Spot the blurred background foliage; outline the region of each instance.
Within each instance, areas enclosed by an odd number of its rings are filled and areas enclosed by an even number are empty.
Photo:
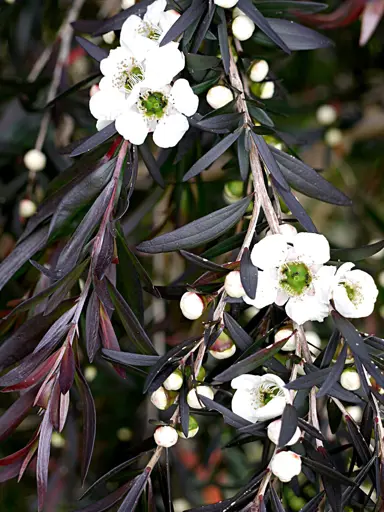
[[[379,25],[374,35],[364,47],[359,46],[360,20],[326,32],[336,44],[333,48],[285,55],[274,49],[266,49],[250,42],[254,55],[267,59],[275,85],[275,96],[265,102],[277,127],[303,160],[319,171],[353,200],[353,208],[338,207],[300,196],[302,202],[319,230],[328,237],[333,247],[359,246],[384,237],[384,148],[384,81],[383,26]],[[11,251],[26,222],[20,211],[20,204],[26,198],[37,204],[43,199],[49,182],[70,164],[70,159],[59,153],[62,146],[94,131],[94,121],[88,111],[89,85],[62,99],[51,110],[51,120],[43,148],[47,158],[46,168],[31,178],[23,162],[23,154],[34,146],[44,114],[43,109],[57,54],[57,34],[70,2],[55,0],[20,0],[13,3],[2,0],[0,7],[0,261]],[[223,205],[228,198],[223,189],[229,181],[240,179],[238,170],[231,165],[230,154],[226,156],[194,182],[180,183],[185,170],[179,165],[171,169],[163,169],[167,184],[164,191],[154,184],[144,166],[140,165],[138,184],[122,224],[131,247],[162,229],[168,230],[201,216]],[[259,459],[261,451],[258,442],[227,450],[221,448],[233,438],[233,432],[219,421],[210,421],[209,415],[199,415],[200,434],[191,441],[181,441],[172,453],[175,512],[204,502],[209,503],[230,495],[248,478],[253,463]],[[142,397],[143,376],[132,372],[124,382],[114,373],[109,364],[99,358],[91,367],[83,358],[83,367],[95,399],[98,419],[95,449],[88,479],[89,484],[134,453],[135,446],[153,432],[146,419],[157,417],[155,412]],[[77,508],[74,504],[81,493],[77,453],[81,446],[79,411],[73,405],[63,436],[54,434],[50,467],[50,486],[46,510],[60,512]],[[175,344],[200,329],[181,317],[177,302],[161,301],[144,292],[146,326],[158,347]],[[32,466],[19,485],[14,481],[2,485],[0,492],[1,510],[35,511],[35,480]],[[176,281],[183,271],[184,261],[177,253],[140,258],[156,284],[168,284]],[[29,265],[23,267],[0,294],[0,315],[4,315],[38,281],[38,272]],[[73,40],[69,61],[65,65],[60,90],[64,90],[97,72],[97,66]],[[384,303],[383,251],[362,264],[362,268],[375,276],[380,287],[380,295],[375,314],[361,322],[359,327],[366,332],[383,333]],[[0,447],[0,458],[24,446],[38,423],[38,416],[31,415],[20,425],[15,434]],[[87,0],[81,14],[82,19],[105,18],[119,11],[121,2]],[[297,489],[288,484],[283,493],[287,510],[298,511],[306,500],[296,496]],[[29,79],[34,64],[48,47],[53,52],[45,68],[35,81]],[[332,105],[338,114],[330,125],[323,124],[317,109],[326,104]],[[328,323],[315,327],[324,341],[331,330]],[[12,396],[2,395],[0,403],[0,413],[12,403]],[[310,498],[315,491],[306,483],[300,495]],[[329,13],[343,2],[329,1]],[[96,42],[106,48],[112,47],[100,37]],[[115,484],[112,479],[108,484],[110,491]],[[201,99],[202,110],[206,107],[202,94]],[[215,364],[208,359],[207,368]]]

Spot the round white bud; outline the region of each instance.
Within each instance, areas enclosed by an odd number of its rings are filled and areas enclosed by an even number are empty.
[[[30,149],[24,156],[24,164],[27,169],[34,172],[38,172],[42,170],[46,167],[46,157],[44,153],[37,149]]]
[[[168,448],[175,445],[178,440],[178,433],[173,427],[169,426],[159,426],[155,431],[154,435],[154,439],[157,445],[163,447]]]
[[[326,126],[331,124],[335,122],[337,118],[337,112],[335,108],[331,105],[327,104],[323,105],[322,105],[317,109],[316,114],[316,118],[319,123],[320,124]]]
[[[208,352],[215,358],[220,360],[230,358],[236,351],[236,346],[231,339],[227,334],[223,332],[211,347]]]
[[[65,445],[65,440],[63,436],[59,433],[54,431],[52,434],[51,441],[51,445],[55,448],[63,448]]]
[[[20,217],[24,218],[28,218],[34,215],[37,209],[37,208],[36,204],[32,201],[28,199],[24,199],[20,201],[19,206],[19,213]]]
[[[267,432],[268,438],[276,445],[277,445],[279,440],[282,422],[281,419],[279,419],[272,422],[268,425]],[[288,446],[297,443],[300,438],[301,434],[301,430],[298,426],[294,434],[290,440],[290,441],[285,444]]]
[[[175,391],[179,390],[182,387],[183,383],[183,375],[181,371],[182,370],[176,369],[171,375],[167,377],[167,379],[163,382],[163,386],[166,390]]]
[[[179,436],[184,439],[189,439],[193,437],[198,433],[199,427],[198,423],[194,417],[190,415],[189,417],[188,436],[185,436],[182,430],[180,425],[177,429],[177,431]]]
[[[356,371],[351,368],[343,371],[340,378],[340,383],[343,388],[350,391],[355,391],[359,389],[361,385],[361,383],[359,375]]]
[[[195,320],[199,318],[203,314],[204,308],[204,303],[201,297],[197,294],[193,292],[185,292],[181,298],[180,303],[180,308],[183,314],[187,319],[191,320]]]
[[[240,271],[231,271],[226,275],[224,283],[224,287],[227,295],[233,298],[240,298],[246,294],[241,282]]]
[[[84,376],[87,381],[90,382],[94,381],[97,376],[98,372],[96,367],[91,365],[88,366],[84,368]]]
[[[266,77],[269,71],[269,67],[268,63],[264,60],[259,60],[254,63],[251,68],[250,73],[250,79],[254,82],[259,82],[263,81]]]
[[[275,86],[274,82],[270,81],[268,81],[262,84],[261,85],[260,99],[271,99],[274,95],[275,90]]]
[[[288,223],[284,223],[284,224],[279,225],[279,233],[283,235],[287,243],[291,243],[293,242],[293,238],[297,235],[297,230],[293,225]],[[270,236],[274,234],[271,232],[273,231],[269,230],[266,232],[266,236]]]
[[[318,334],[314,331],[305,331],[305,336],[309,346],[309,352],[316,357],[320,354],[321,350],[321,339]]]
[[[251,19],[247,16],[243,15],[239,15],[233,20],[232,25],[232,35],[240,41],[244,41],[249,39],[252,35],[255,29],[255,25]]]
[[[325,132],[325,142],[328,146],[333,147],[335,147],[340,146],[343,140],[343,135],[341,131],[337,128],[331,128]]]
[[[153,405],[157,408],[161,410],[165,410],[173,404],[178,393],[173,393],[172,391],[168,391],[161,385],[157,390],[153,392],[150,399]]]
[[[274,456],[271,461],[270,468],[273,474],[282,482],[290,482],[293,477],[299,475],[301,471],[301,460],[300,456],[295,453],[291,451],[281,451]]]
[[[238,0],[214,0],[214,4],[218,5],[220,7],[229,9],[230,8],[234,7],[238,2]]]
[[[7,3],[11,5],[15,3],[15,0],[5,0],[5,3]]]
[[[122,0],[121,3],[121,8],[125,10],[133,6],[134,5],[136,0]]]
[[[115,32],[113,31],[111,31],[107,33],[102,35],[102,37],[105,43],[107,44],[111,44],[114,42],[115,38]]]
[[[350,406],[346,407],[347,412],[356,423],[360,423],[362,418],[363,412],[362,408],[361,407],[356,405],[357,406]]]
[[[200,385],[190,390],[187,396],[187,402],[190,407],[196,409],[202,409],[206,406],[199,400],[198,395],[204,396],[210,399],[214,399],[214,393],[212,388],[204,385]]]
[[[275,337],[275,343],[276,343],[285,339],[289,337],[289,338],[285,344],[281,349],[283,351],[294,351],[296,348],[296,338],[294,334],[293,336],[293,328],[288,326],[283,328],[276,332]]]
[[[222,107],[226,105],[231,102],[234,98],[232,91],[227,87],[221,85],[217,85],[209,89],[206,96],[206,99],[208,103],[213,109],[217,109]]]

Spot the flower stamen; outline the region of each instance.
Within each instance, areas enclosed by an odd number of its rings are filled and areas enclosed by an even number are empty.
[[[307,265],[299,261],[295,262],[284,263],[280,268],[280,278],[279,283],[286,293],[291,296],[296,296],[300,295],[307,290],[310,285],[312,281],[312,274],[310,270]]]
[[[141,95],[138,103],[138,107],[143,113],[147,117],[151,119],[158,119],[162,118],[165,113],[166,109],[168,105],[168,99],[162,92],[154,91],[148,91]]]
[[[161,29],[156,25],[145,21],[144,20],[138,30],[138,33],[143,36],[146,37],[151,40],[158,41],[162,33]]]

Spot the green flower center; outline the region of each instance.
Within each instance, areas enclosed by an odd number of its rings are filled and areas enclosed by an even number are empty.
[[[346,291],[349,300],[355,305],[359,304],[361,301],[362,295],[360,290],[358,286],[354,285],[354,286],[347,282],[342,282],[341,284],[343,285]]]
[[[160,38],[161,34],[161,29],[157,26],[148,22],[143,22],[138,31],[140,34],[149,39],[156,41]]]
[[[125,71],[123,72],[124,80],[124,89],[128,91],[132,91],[133,87],[144,79],[144,73],[141,67],[137,66],[133,66],[129,71]]]
[[[168,104],[168,99],[163,93],[159,92],[150,92],[148,95],[140,97],[140,106],[145,116],[153,118],[160,119],[164,114],[166,108]]]
[[[308,267],[304,263],[300,262],[291,262],[289,263],[285,263],[280,269],[281,276],[280,281],[280,285],[289,295],[294,296],[300,295],[308,288],[312,281],[312,275]]]
[[[274,398],[279,394],[279,389],[277,388],[271,390],[266,392],[262,392],[261,400],[264,405],[266,405]]]

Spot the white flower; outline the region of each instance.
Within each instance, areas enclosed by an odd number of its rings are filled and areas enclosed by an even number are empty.
[[[352,270],[355,265],[352,263],[344,263],[337,271],[335,277],[335,282],[332,291],[332,297],[337,311],[344,316],[350,318],[360,318],[369,316],[373,312],[375,303],[378,295],[378,290],[372,277],[367,273],[358,269]]]
[[[232,25],[232,35],[240,41],[244,41],[249,39],[252,35],[255,29],[255,25],[249,17],[245,15],[239,15],[233,20]]]
[[[252,263],[261,270],[258,274],[258,283],[255,300],[250,299],[246,294],[243,298],[246,303],[253,305],[260,309],[273,303],[285,307],[288,316],[298,324],[302,324],[309,320],[323,321],[329,313],[329,293],[334,271],[332,267],[322,266],[330,257],[330,250],[328,242],[323,235],[308,233],[299,233],[292,238],[292,246],[288,244],[284,235],[276,234],[266,237],[256,244],[252,250],[251,257]]]
[[[214,393],[212,388],[208,386],[204,385],[200,385],[190,390],[187,396],[187,402],[189,406],[195,409],[201,409],[205,407],[203,403],[199,400],[198,395],[204,396],[212,400],[214,397]]]
[[[163,386],[166,390],[175,391],[179,390],[182,386],[183,382],[183,375],[181,371],[182,370],[176,369],[171,375],[167,377],[167,379],[163,382]]]
[[[335,108],[331,105],[327,104],[324,104],[319,107],[316,112],[316,117],[318,122],[322,125],[329,125],[335,122],[337,118],[337,112]]]
[[[138,61],[144,60],[148,52],[159,46],[160,42],[171,27],[178,19],[180,14],[173,10],[164,11],[167,4],[166,0],[157,0],[148,7],[143,19],[136,15],[129,16],[122,26],[120,37],[120,44],[131,52]]]
[[[208,103],[213,109],[217,109],[222,107],[231,102],[234,98],[232,91],[227,87],[221,85],[217,85],[209,89],[206,96],[206,99]]]
[[[281,349],[283,351],[294,351],[296,348],[296,337],[293,333],[293,328],[288,326],[277,331],[274,338],[276,343],[283,340],[287,338],[289,338],[287,342],[285,344]]]
[[[224,283],[224,287],[227,295],[234,298],[238,298],[242,297],[245,293],[244,289],[241,282],[240,271],[230,271],[226,276]]]
[[[359,375],[356,371],[351,368],[343,371],[340,378],[340,383],[343,388],[348,390],[351,391],[355,391],[359,389],[361,385],[361,383]]]
[[[236,390],[233,396],[231,406],[234,413],[252,422],[262,421],[272,419],[282,414],[287,403],[290,403],[290,395],[287,389],[285,389],[285,383],[281,378],[273,374],[267,374],[260,376],[248,374],[244,374],[232,380],[231,387]]]
[[[151,88],[145,87],[140,88],[132,105],[116,119],[116,130],[127,140],[138,145],[143,143],[148,133],[153,132],[153,139],[156,145],[163,148],[175,147],[190,127],[186,116],[190,116],[197,112],[198,98],[194,93],[187,80],[183,79],[178,79],[173,86],[168,85],[164,87]]]
[[[282,482],[290,482],[293,477],[299,475],[301,471],[301,465],[302,465],[300,456],[295,453],[291,451],[281,451],[275,455],[272,459],[270,466],[272,473]]]
[[[180,303],[180,308],[184,316],[190,320],[194,320],[200,317],[204,311],[204,303],[201,297],[197,294],[193,292],[185,292],[181,298]]]
[[[267,432],[268,437],[273,443],[277,445],[279,440],[281,428],[282,421],[279,419],[272,422],[268,425]],[[298,426],[294,434],[290,440],[290,441],[285,444],[289,446],[297,443],[300,438],[301,434],[301,430]]]
[[[274,82],[270,81],[264,82],[266,83],[261,84],[260,97],[262,99],[270,99],[273,97],[275,90],[275,86]]]
[[[44,169],[46,165],[46,157],[44,153],[37,149],[30,149],[24,156],[24,164],[29,171],[38,172]]]
[[[223,8],[233,8],[238,2],[238,0],[214,0],[214,4],[215,4]]]
[[[163,447],[168,448],[176,444],[178,440],[178,434],[176,430],[170,426],[160,426],[155,430],[154,437],[155,441],[157,445]]]
[[[254,63],[251,68],[250,73],[250,77],[251,81],[256,82],[262,82],[266,77],[269,71],[269,66],[266,60],[259,60]]]

